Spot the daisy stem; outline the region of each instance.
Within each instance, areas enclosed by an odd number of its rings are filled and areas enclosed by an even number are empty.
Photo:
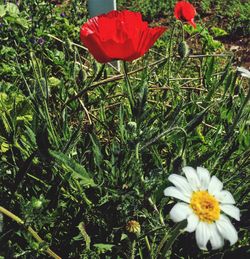
[[[134,259],[135,257],[135,252],[136,240],[133,240],[131,246],[131,254],[130,259]]]
[[[151,251],[151,245],[150,244],[147,236],[144,237],[144,238],[146,245],[150,258],[152,258]]]
[[[20,218],[8,210],[1,206],[0,207],[0,213],[2,213],[6,215],[8,217],[15,221],[19,224],[25,227],[28,232],[34,237],[39,244],[40,242],[40,244],[45,242],[38,234],[34,229],[29,226],[27,227],[25,226],[25,222]],[[47,254],[56,259],[61,259],[61,257],[59,256],[49,248],[47,248],[46,251]]]
[[[163,238],[157,250],[157,254],[160,256],[156,258],[162,259],[165,259],[168,253],[168,252],[171,248],[174,242],[182,232],[181,230],[186,227],[186,221],[181,221],[183,222],[178,223],[171,232],[172,233],[167,232],[165,236]]]

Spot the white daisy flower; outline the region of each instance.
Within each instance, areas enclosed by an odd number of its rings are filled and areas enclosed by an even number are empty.
[[[240,73],[242,77],[250,78],[250,71],[243,67],[237,67],[237,71]]]
[[[209,171],[206,169],[201,167],[197,167],[197,170],[191,167],[187,166],[182,169],[186,177],[175,174],[171,174],[168,179],[176,186],[169,187],[164,190],[165,196],[170,196],[178,199],[182,201],[177,203],[170,211],[170,217],[175,223],[187,219],[187,227],[183,230],[190,232],[195,232],[197,244],[201,250],[207,250],[207,244],[209,240],[213,249],[220,249],[224,244],[224,239],[229,240],[231,246],[238,241],[238,235],[236,230],[226,215],[222,214],[222,212],[239,221],[240,219],[240,210],[233,205],[235,201],[231,193],[223,189],[223,183],[215,176],[210,177]]]

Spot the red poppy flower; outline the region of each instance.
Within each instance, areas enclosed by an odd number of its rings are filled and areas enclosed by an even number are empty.
[[[180,1],[178,2],[177,2],[174,9],[174,13],[175,17],[179,20],[186,21],[195,28],[196,28],[196,25],[194,21],[194,18],[196,14],[196,10],[193,5],[188,2],[184,1]]]
[[[123,11],[112,11],[108,13],[91,18],[86,23],[82,25],[80,33],[80,38],[84,46],[88,48],[88,49],[95,59],[101,63],[105,63],[114,60],[132,61],[144,55],[167,28],[161,27],[149,28],[147,22],[142,21],[142,17],[140,13],[125,10]]]

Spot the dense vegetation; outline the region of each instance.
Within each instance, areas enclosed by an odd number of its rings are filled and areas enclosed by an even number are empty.
[[[227,7],[225,12],[225,1],[190,1],[198,8],[197,29],[187,25],[183,26],[173,18],[173,7],[176,1],[119,1],[118,6],[124,9],[126,2],[129,9],[142,12],[147,20],[160,24],[162,18],[168,29],[146,56],[128,64],[129,78],[135,99],[133,105],[128,101],[127,85],[129,80],[124,80],[123,67],[119,69],[97,63],[81,44],[79,38],[80,27],[88,18],[85,1],[70,0],[57,5],[57,1],[25,0],[0,5],[0,201],[0,205],[22,219],[18,224],[10,218],[0,214],[0,258],[48,258],[46,251],[49,247],[63,258],[155,258],[226,258],[246,255],[249,250],[249,218],[247,214],[250,204],[249,188],[250,168],[250,131],[249,80],[237,73],[233,54],[225,50],[223,46],[214,36],[243,29],[243,35],[249,34],[249,1],[227,1]],[[231,248],[228,243],[220,250],[201,252],[196,245],[194,235],[178,232],[184,225],[176,225],[169,218],[169,212],[173,205],[172,199],[163,196],[163,189],[170,185],[167,179],[171,173],[179,174],[184,165],[203,166],[222,180],[226,189],[232,193],[241,212],[241,221],[234,223],[239,235],[239,242]],[[137,236],[128,232],[127,224],[129,220],[138,220],[141,230]],[[177,51],[183,36],[191,48],[190,55],[185,55],[187,49]],[[35,240],[28,230],[30,225],[45,241]],[[213,24],[207,24],[198,19],[211,13]],[[223,30],[219,26],[224,17],[226,22],[222,22]]]

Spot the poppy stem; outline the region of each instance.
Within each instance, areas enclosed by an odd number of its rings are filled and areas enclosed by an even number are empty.
[[[182,35],[182,42],[186,41],[185,40],[185,34],[184,27],[183,23],[181,23]]]
[[[168,86],[170,86],[170,82],[171,66],[171,62],[172,52],[172,48],[173,38],[176,26],[176,24],[175,22],[171,31],[170,39],[168,49],[168,79],[167,77],[168,82]]]
[[[177,20],[175,24],[179,25],[182,33],[181,38],[182,36],[182,42],[185,41],[185,35],[184,24],[181,20]]]
[[[67,105],[81,96],[87,92],[93,90],[101,85],[106,84],[110,82],[113,82],[124,79],[124,74],[121,74],[108,78],[95,82],[94,82],[82,90],[77,93],[77,94],[73,96],[63,104],[62,110],[64,110]],[[194,58],[199,59],[203,57],[225,57],[234,56],[230,53],[224,53],[222,54],[207,54],[191,55],[190,54],[188,58]],[[149,64],[148,67],[152,67],[159,64],[163,64],[169,62],[169,57],[165,57],[155,62]],[[200,78],[169,78],[169,81],[173,81],[192,80],[197,80]],[[136,74],[137,73],[145,69],[146,65],[135,70],[129,72],[128,75]],[[24,83],[27,85],[27,82]]]
[[[123,66],[125,79],[125,83],[127,88],[128,97],[131,109],[133,112],[134,103],[135,105],[134,97],[131,85],[129,79],[128,74],[128,70],[126,61],[123,61]]]

